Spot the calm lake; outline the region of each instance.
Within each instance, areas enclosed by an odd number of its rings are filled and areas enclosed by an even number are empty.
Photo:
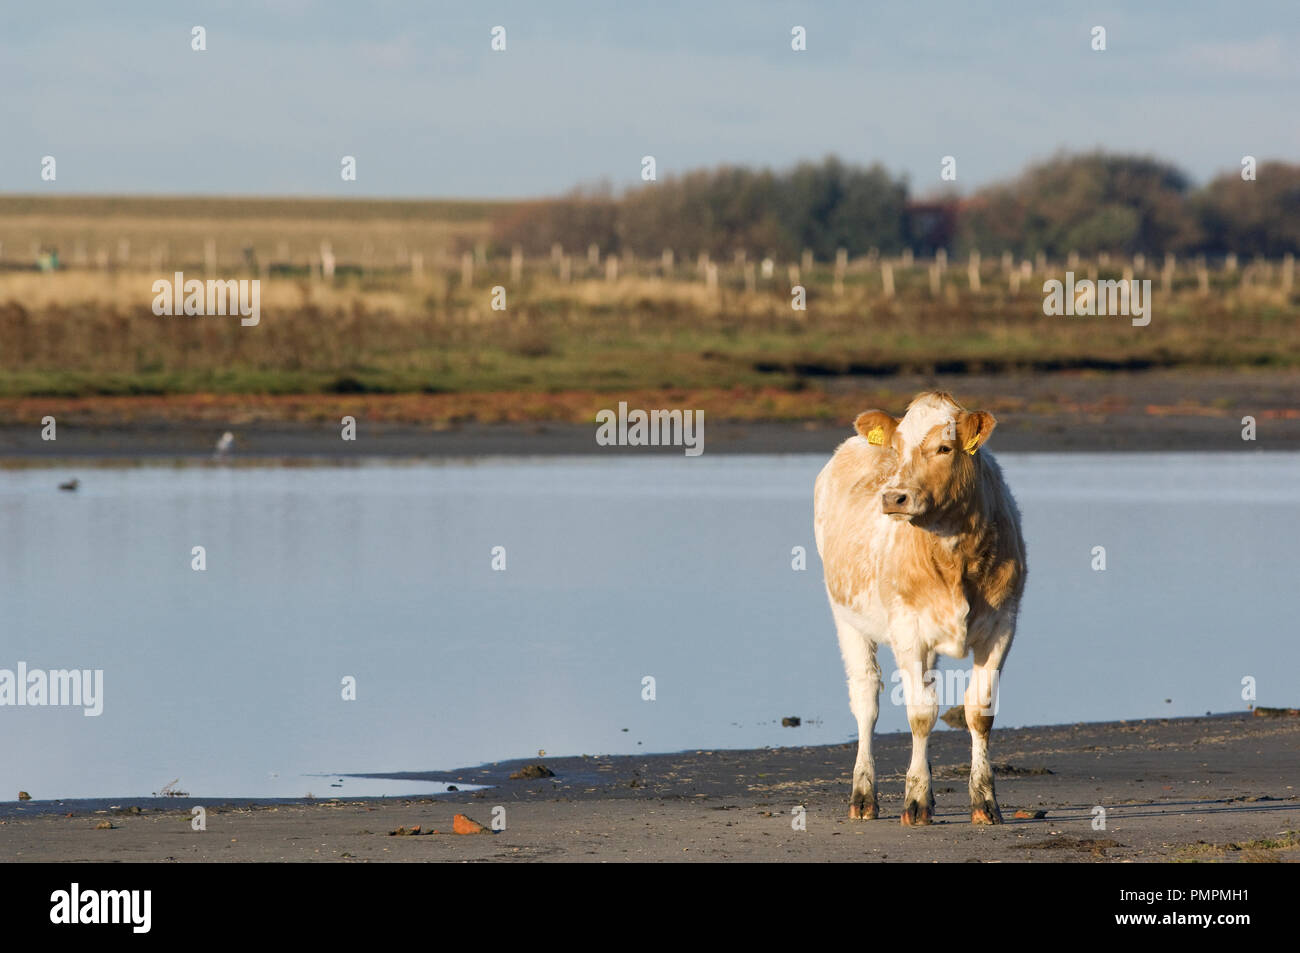
[[[835,742],[856,736],[811,528],[811,489],[823,456],[715,456],[587,457],[321,467],[92,467],[0,471],[0,668],[103,670],[102,714],[91,718],[75,707],[0,707],[0,799],[148,795],[172,781],[197,797],[424,793],[428,784],[343,780],[342,773],[439,770],[537,754],[627,753]],[[1243,677],[1256,678],[1260,705],[1297,704],[1297,529],[1300,525],[1300,454],[999,454],[1023,513],[1031,568],[1019,632],[1003,677],[998,724],[1025,725],[1241,710]],[[905,730],[905,709],[889,702],[892,656],[884,650],[886,684],[878,731]],[[792,569],[794,546],[807,550],[807,570]],[[59,492],[56,484],[76,474],[79,491]],[[205,549],[206,570],[192,569],[195,546]],[[1093,570],[1097,546],[1105,547],[1106,571]],[[346,677],[355,678],[355,700],[343,700]],[[782,716],[799,716],[801,727],[781,727]]]

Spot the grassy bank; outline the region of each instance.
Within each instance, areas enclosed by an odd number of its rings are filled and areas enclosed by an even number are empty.
[[[458,273],[337,275],[331,280],[272,277],[261,286],[261,321],[246,328],[234,317],[156,317],[151,310],[153,273],[128,271],[0,274],[0,395],[419,392],[609,390],[676,387],[772,387],[798,389],[841,374],[869,375],[1181,367],[1295,366],[1300,360],[1298,301],[1273,286],[1226,281],[1208,296],[1198,293],[1196,283],[1154,296],[1151,325],[1134,328],[1125,317],[1045,317],[1039,279],[1013,293],[990,277],[979,294],[951,272],[936,297],[925,279],[901,273],[894,297],[885,297],[874,274],[851,276],[836,295],[832,280],[815,274],[807,281],[808,311],[794,311],[784,281],[747,290],[721,278],[716,289],[687,275],[676,281],[640,275],[563,281],[538,269],[512,282],[508,268],[488,264],[467,285]],[[506,288],[506,310],[491,308],[492,286]]]

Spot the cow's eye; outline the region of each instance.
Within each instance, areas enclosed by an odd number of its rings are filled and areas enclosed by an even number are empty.
[[[947,454],[952,452],[952,447],[945,445],[939,445],[936,452],[939,454]]]

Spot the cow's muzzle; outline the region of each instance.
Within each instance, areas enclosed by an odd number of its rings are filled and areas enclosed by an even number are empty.
[[[886,515],[898,520],[908,520],[920,514],[924,508],[920,506],[919,494],[904,488],[887,488],[882,495],[882,512]]]

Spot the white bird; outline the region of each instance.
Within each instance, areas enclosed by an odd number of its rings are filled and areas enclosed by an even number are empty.
[[[234,436],[232,432],[226,431],[217,442],[214,454],[214,458],[223,458],[227,456],[233,445],[234,440]]]

